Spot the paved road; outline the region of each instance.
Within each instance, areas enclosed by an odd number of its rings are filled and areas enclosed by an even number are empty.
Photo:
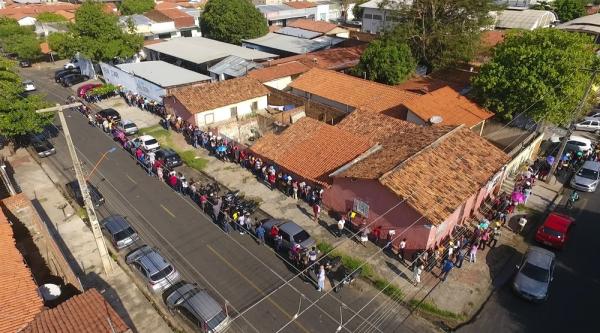
[[[600,190],[595,193],[589,193],[581,194],[581,199],[570,214],[577,218],[576,225],[572,230],[565,249],[557,254],[557,263],[548,301],[542,304],[532,304],[517,297],[510,288],[512,275],[507,275],[503,285],[488,301],[475,321],[458,330],[465,333],[500,332],[569,332],[573,330],[586,331],[597,331],[597,323],[595,319],[598,314],[598,300],[600,296],[600,266],[598,262],[598,235],[600,235]]]
[[[103,194],[108,202],[98,210],[101,217],[116,213],[126,216],[142,236],[144,242],[157,247],[171,261],[187,280],[197,282],[211,290],[218,299],[227,300],[236,313],[249,309],[241,318],[235,320],[234,330],[244,332],[274,332],[288,322],[298,310],[301,294],[309,299],[302,299],[301,308],[305,309],[309,302],[317,300],[322,294],[317,293],[313,285],[298,279],[276,291],[257,306],[253,305],[294,275],[282,260],[267,247],[259,246],[249,237],[236,234],[226,235],[192,203],[178,195],[165,185],[144,173],[124,150],[118,149],[105,159],[90,180]],[[334,332],[339,325],[340,311],[342,303],[342,318],[350,318],[376,294],[371,288],[359,291],[347,287],[338,295],[329,295],[319,300],[317,305],[308,310],[283,332]],[[91,169],[101,155],[116,144],[98,129],[90,127],[83,116],[74,111],[67,114],[67,121],[80,157],[87,170]],[[415,316],[403,322],[404,316],[394,316],[383,321],[366,325],[369,332],[411,331],[420,332],[432,330],[430,324]],[[51,101],[63,102],[71,92],[51,82],[51,71],[31,70],[22,71],[22,76],[36,81],[39,91],[46,93]],[[65,182],[73,178],[71,164],[63,138],[60,133],[53,141],[59,153],[43,161],[63,174]],[[344,326],[344,331],[351,332],[361,325],[365,327],[364,318],[375,311],[384,311],[379,307],[385,300],[381,296],[366,306],[356,318]]]

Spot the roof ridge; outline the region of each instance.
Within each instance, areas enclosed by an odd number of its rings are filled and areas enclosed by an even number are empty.
[[[400,169],[409,161],[420,155],[431,148],[437,146],[448,138],[454,134],[460,129],[464,127],[464,124],[462,124],[457,126],[448,132],[439,137],[431,143],[426,146],[420,150],[416,153],[407,158],[401,162],[396,166],[378,178],[379,181],[383,183],[388,176],[396,171]]]

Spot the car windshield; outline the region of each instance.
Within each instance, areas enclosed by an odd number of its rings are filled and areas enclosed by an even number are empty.
[[[549,278],[549,270],[534,265],[530,263],[525,263],[525,264],[521,271],[522,274],[534,280],[541,282],[548,282]]]
[[[222,311],[217,314],[217,315],[210,319],[207,323],[208,326],[211,330],[216,328],[219,324],[225,320],[227,316],[224,311]]]
[[[543,227],[543,233],[544,233],[551,236],[556,237],[561,237],[564,235],[560,232],[555,230],[548,227]]]
[[[125,129],[134,128],[137,126],[133,123],[127,123],[123,126]]]
[[[145,141],[145,145],[153,145],[158,143],[156,139],[152,139]]]
[[[577,176],[579,176],[585,178],[594,180],[598,179],[598,172],[594,170],[591,169],[581,168],[577,174]]]
[[[114,235],[116,241],[120,241],[127,238],[135,233],[134,230],[130,227],[127,228],[118,232]]]
[[[305,231],[303,230],[293,236],[294,241],[299,244],[310,238],[310,235]]]
[[[153,281],[157,281],[162,279],[166,277],[173,271],[173,267],[170,265],[160,271],[150,276],[150,279]]]

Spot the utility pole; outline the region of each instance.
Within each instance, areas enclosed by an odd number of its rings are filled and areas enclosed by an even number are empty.
[[[83,173],[80,162],[77,156],[75,148],[62,110],[68,109],[82,105],[81,103],[71,103],[73,104],[62,105],[58,104],[54,107],[36,110],[36,113],[57,112],[59,117],[60,121],[67,144],[70,156],[72,160],[77,179],[84,201],[85,207],[93,234],[103,266],[105,274],[109,275],[112,271],[112,262],[106,246],[89,191],[87,185],[86,179]]]
[[[567,133],[563,138],[556,157],[554,162],[549,173],[550,176],[549,179],[554,179],[553,184],[556,180],[556,177],[553,176],[558,166],[562,161],[562,156],[566,147],[567,142],[572,134],[573,132],[574,122],[575,116],[579,115],[582,109],[585,104],[595,80],[596,77],[600,69],[593,69],[591,79],[581,100],[576,110],[573,118],[569,126]]]

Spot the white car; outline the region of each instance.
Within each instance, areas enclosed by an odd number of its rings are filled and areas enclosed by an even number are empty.
[[[25,80],[27,81],[23,81],[23,85],[24,89],[26,92],[35,91],[36,89],[35,85],[34,85],[33,81],[29,80]]]
[[[590,119],[591,120],[600,120],[600,112],[595,111],[589,114],[589,115],[585,117],[586,120]]]
[[[65,70],[66,69],[74,69],[79,67],[79,64],[77,59],[73,58],[63,66]]]
[[[592,149],[592,144],[591,140],[580,136],[573,135],[572,134],[567,142],[566,149],[568,151],[580,151],[585,152],[591,149]]]
[[[586,131],[593,132],[597,134],[600,134],[600,118],[586,118],[585,120],[575,124],[575,129],[581,131]]]
[[[140,144],[140,145],[144,151],[152,151],[157,150],[160,146],[158,141],[153,137],[149,135],[143,135],[139,137],[135,140],[139,140]]]

